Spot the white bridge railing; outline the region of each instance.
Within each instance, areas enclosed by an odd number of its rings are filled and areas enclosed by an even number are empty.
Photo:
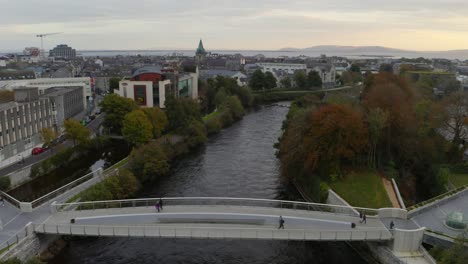
[[[326,204],[292,201],[264,199],[244,198],[214,197],[169,197],[171,198],[160,198],[138,199],[99,201],[68,203],[52,203],[51,208],[52,212],[78,211],[83,210],[94,210],[98,209],[117,208],[146,207],[153,206],[161,199],[164,206],[239,206],[256,207],[279,208],[310,211],[317,211],[345,215],[356,216],[354,209],[368,216],[379,216],[379,209],[375,209],[356,207],[352,208],[347,206],[332,205]]]
[[[391,233],[385,229],[371,228],[363,230],[353,229],[349,230],[330,230],[288,229],[279,230],[272,226],[263,228],[215,227],[200,227],[180,226],[174,227],[168,226],[146,225],[125,226],[111,225],[87,225],[65,224],[36,224],[34,227],[35,232],[48,234],[107,237],[154,237],[187,238],[224,238],[284,240],[303,240],[326,241],[359,241],[370,240],[374,241],[387,240],[392,238]]]

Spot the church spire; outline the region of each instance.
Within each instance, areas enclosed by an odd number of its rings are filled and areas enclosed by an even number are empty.
[[[205,48],[204,50],[202,39],[200,39],[198,47],[196,51],[196,54],[199,55],[205,55],[206,53]]]

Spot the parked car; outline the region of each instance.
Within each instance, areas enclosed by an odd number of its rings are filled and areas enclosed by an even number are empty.
[[[34,149],[33,147],[32,154],[33,155],[37,155],[44,152],[45,150],[44,148],[40,147],[35,147]]]
[[[50,145],[45,143],[42,145],[42,147],[44,150],[48,150],[50,147]]]

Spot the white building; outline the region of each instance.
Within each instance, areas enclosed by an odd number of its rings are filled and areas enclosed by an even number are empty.
[[[86,109],[87,104],[87,100],[93,96],[91,88],[91,81],[90,77],[77,77],[75,78],[44,78],[36,79],[14,80],[8,80],[0,81],[0,89],[4,89],[13,90],[17,88],[24,87],[30,88],[31,87],[35,87],[39,89],[40,95],[44,94],[45,90],[56,87],[76,87],[78,86],[83,88],[83,104]]]
[[[299,70],[304,70],[304,72],[307,68],[306,64],[302,64],[284,63],[272,63],[267,62],[263,63],[257,63],[257,65],[261,67],[262,72],[263,72],[284,71],[288,72],[290,74],[295,74],[293,73]]]
[[[123,97],[132,99],[138,103],[141,107],[156,107],[165,108],[166,95],[172,94],[176,97],[188,97],[194,99],[198,98],[198,73],[187,73],[185,74],[177,74],[174,79],[174,75],[167,74],[167,78],[161,81],[159,81],[157,85],[153,85],[153,81],[139,81],[123,80],[119,82],[119,90],[115,89],[113,92]],[[172,82],[171,77],[176,81]]]

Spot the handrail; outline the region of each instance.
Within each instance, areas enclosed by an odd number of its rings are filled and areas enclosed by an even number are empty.
[[[20,204],[21,202],[15,198],[6,193],[2,191],[0,191],[0,196],[3,196],[7,200],[13,205],[18,208],[20,208]]]
[[[421,202],[417,204],[411,206],[406,209],[410,212],[419,208],[427,205],[444,199],[445,198],[450,197],[466,190],[467,188],[468,190],[468,184],[463,186],[462,186],[454,190],[449,191]]]
[[[291,207],[298,210],[310,210],[317,211],[316,207],[323,209],[331,208],[338,209],[344,209],[348,210],[355,209],[371,215],[377,215],[379,211],[378,209],[374,209],[359,207],[352,207],[336,205],[302,202],[283,200],[264,199],[252,198],[242,198],[220,197],[170,197],[168,198],[149,198],[117,200],[81,202],[65,203],[57,203],[52,205],[55,209],[55,211],[68,211],[68,208],[73,208],[76,210],[80,210],[80,208],[93,209],[100,206],[119,205],[119,207],[138,207],[138,204],[143,204],[139,206],[152,206],[161,199],[166,203],[174,204],[171,202],[182,202],[179,204],[187,205],[187,200],[190,204],[201,205],[203,201],[208,202],[216,202],[233,205],[242,206],[242,202],[246,203],[255,202],[257,206],[264,207]],[[348,213],[355,216],[354,212]]]
[[[79,182],[81,182],[85,179],[84,183],[90,179],[94,178],[95,173],[98,173],[103,168],[100,168],[87,174],[53,191],[34,200],[30,203],[34,206],[32,207],[37,207],[37,205],[39,205],[42,200],[50,198],[51,196],[55,196],[54,197],[62,191]]]
[[[4,242],[0,244],[0,252],[2,252],[6,247],[8,252],[14,244],[18,244],[20,240],[28,236],[28,225],[26,225],[26,226],[16,233],[9,238]],[[0,253],[0,258],[3,254],[4,253]]]
[[[94,225],[60,224],[34,224],[34,230],[39,233],[93,236],[129,237],[133,236],[138,237],[195,237],[218,238],[236,238],[275,239],[300,240],[384,240],[393,238],[391,234],[387,229],[380,228],[358,229],[340,230],[317,230],[288,228],[280,230],[272,226],[263,228],[241,227],[223,227],[201,226],[192,227],[182,225],[178,226],[160,225]]]

